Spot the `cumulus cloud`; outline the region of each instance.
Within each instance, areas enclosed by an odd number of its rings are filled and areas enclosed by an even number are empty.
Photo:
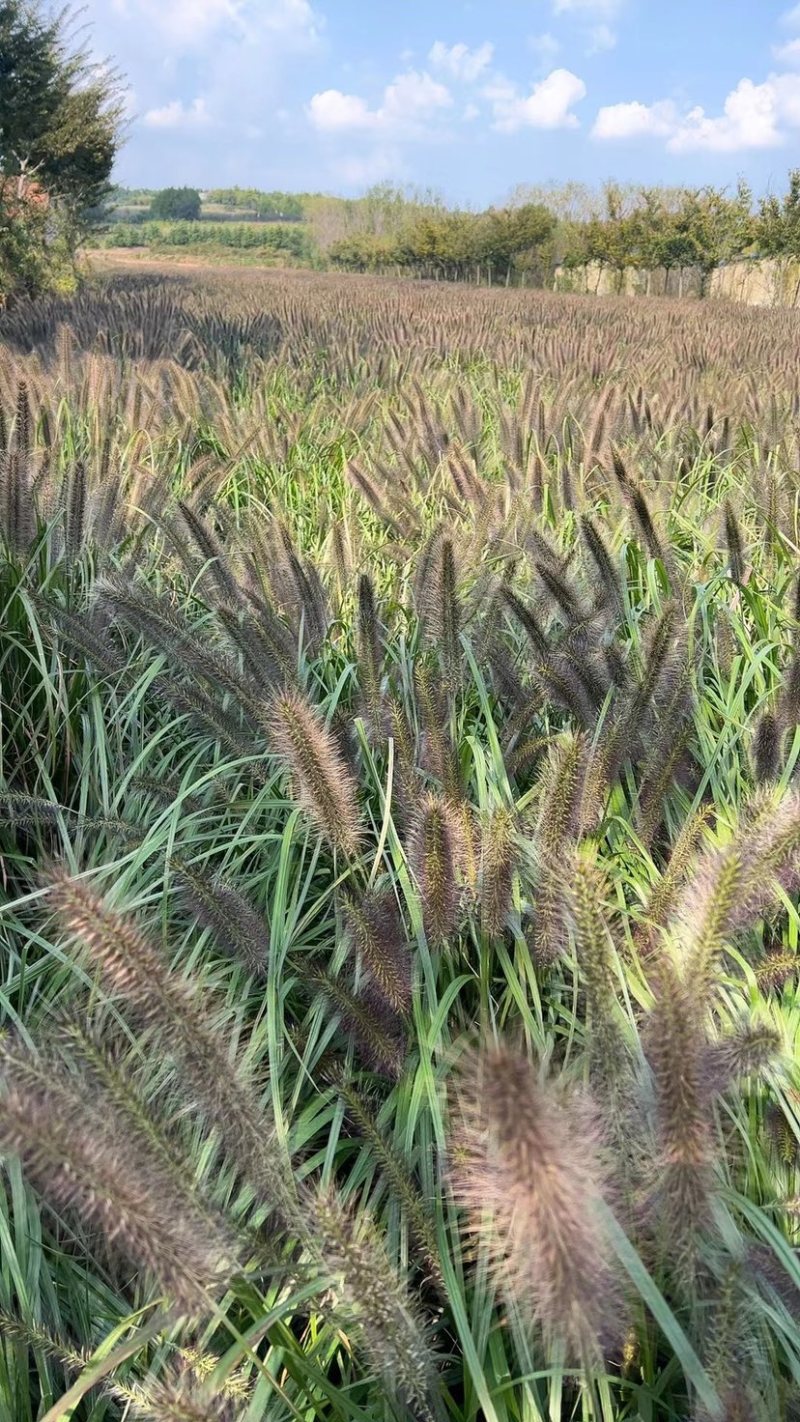
[[[147,127],[168,130],[188,130],[207,127],[212,121],[205,98],[197,97],[187,106],[180,100],[174,100],[159,108],[152,108],[144,114],[142,121]]]
[[[785,141],[789,131],[800,128],[800,75],[788,74],[773,75],[760,85],[745,77],[726,97],[721,115],[709,115],[703,107],[697,106],[682,114],[671,100],[648,105],[635,101],[600,108],[592,133],[596,139],[625,139],[645,136],[664,137],[668,150],[676,153],[693,151],[734,152],[775,147]]]
[[[603,140],[626,139],[644,136],[660,136],[669,137],[675,131],[677,116],[674,105],[668,101],[647,106],[637,100],[603,107],[599,111],[592,132],[593,137]]]
[[[307,114],[312,126],[322,133],[335,134],[369,132],[396,137],[414,137],[424,132],[424,124],[442,111],[452,106],[453,100],[449,90],[426,72],[408,71],[397,76],[385,89],[379,106],[371,109],[363,98],[331,88],[313,95],[307,107]]]
[[[448,47],[443,41],[435,41],[427,57],[432,67],[449,75],[454,80],[472,84],[490,64],[494,53],[494,46],[488,41],[472,50],[464,43],[458,43]]]
[[[515,85],[501,78],[483,92],[492,104],[495,130],[510,133],[528,127],[547,130],[578,127],[578,117],[571,112],[572,106],[584,98],[587,92],[584,82],[572,72],[563,68],[557,68],[535,85],[527,96],[521,95]]]
[[[617,40],[616,34],[608,24],[599,24],[588,30],[586,54],[589,56],[610,51],[616,46]]]

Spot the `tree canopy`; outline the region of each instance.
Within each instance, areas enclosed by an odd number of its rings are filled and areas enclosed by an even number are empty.
[[[66,10],[51,16],[34,0],[0,0],[0,295],[19,286],[31,291],[46,281],[46,273],[73,253],[88,214],[99,206],[108,190],[109,178],[120,140],[123,108],[118,77],[110,69],[91,60],[74,17]]]
[[[188,187],[169,187],[156,192],[150,206],[150,217],[157,220],[195,221],[199,219],[201,214],[201,195],[196,189]]]

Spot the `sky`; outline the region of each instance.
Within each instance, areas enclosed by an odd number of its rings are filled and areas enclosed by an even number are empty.
[[[761,0],[392,0],[90,0],[83,10],[95,56],[110,59],[126,78],[129,122],[115,177],[129,186],[251,186],[272,190],[356,193],[381,180],[434,188],[452,203],[480,206],[502,202],[516,185],[571,180],[597,184],[606,178],[645,183],[733,185],[741,174],[759,192],[783,190],[789,166],[800,165],[800,6]]]

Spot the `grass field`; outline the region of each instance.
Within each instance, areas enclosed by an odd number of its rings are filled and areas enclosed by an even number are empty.
[[[482,1422],[769,1422],[800,1417],[800,1107],[798,965],[800,684],[798,315],[703,304],[607,301],[297,273],[114,268],[73,299],[16,307],[0,320],[0,1418],[16,1421],[381,1422],[403,1418]]]

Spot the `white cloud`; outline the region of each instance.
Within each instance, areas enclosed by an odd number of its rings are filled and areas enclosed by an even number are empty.
[[[586,54],[589,56],[610,51],[616,46],[617,40],[616,34],[609,25],[604,23],[593,27],[588,31]]]
[[[436,41],[429,52],[428,59],[433,68],[445,72],[454,80],[472,84],[490,64],[494,53],[494,46],[488,41],[471,51],[465,43],[458,43],[449,47],[441,41]]]
[[[426,72],[409,71],[398,76],[385,88],[380,106],[372,110],[363,98],[333,89],[314,94],[307,107],[307,115],[312,125],[321,133],[370,132],[399,137],[417,137],[424,133],[424,125],[454,102],[449,90]]]
[[[682,114],[671,100],[648,105],[636,101],[600,108],[593,130],[593,137],[603,140],[624,139],[646,136],[665,138],[668,150],[678,153],[692,151],[737,152],[779,146],[787,136],[787,130],[800,129],[800,74],[772,75],[760,85],[745,77],[726,97],[721,115],[711,116],[699,105]]]
[[[675,130],[677,119],[674,107],[669,101],[648,106],[637,101],[602,107],[599,111],[592,132],[592,137],[603,140],[628,139],[647,135],[669,137]]]
[[[773,47],[773,56],[776,60],[787,68],[800,67],[800,37],[787,42],[783,45]]]
[[[309,0],[112,0],[112,9],[125,20],[137,26],[147,26],[169,46],[179,49],[200,49],[212,39],[224,34],[252,44],[269,37],[281,37],[284,42],[292,38],[311,39],[317,34],[317,21]]]
[[[528,40],[528,47],[534,55],[541,66],[546,69],[551,68],[561,48],[559,41],[549,31],[541,34],[530,36]]]
[[[322,132],[333,133],[350,131],[374,126],[376,114],[370,110],[363,99],[354,95],[348,95],[334,89],[316,93],[311,99],[308,106],[308,114],[313,126]]]
[[[791,28],[800,27],[800,4],[796,4],[793,8],[786,12],[781,17],[781,23]]]
[[[571,110],[573,105],[583,99],[587,93],[585,83],[572,72],[563,68],[558,68],[534,85],[529,95],[522,96],[515,85],[500,77],[483,92],[492,101],[495,129],[504,132],[514,132],[526,126],[541,129],[574,128],[580,123]]]
[[[553,10],[556,15],[571,13],[578,15],[590,15],[608,19],[616,17],[622,7],[624,0],[553,0]]]
[[[180,100],[174,100],[159,108],[151,109],[144,114],[142,121],[147,127],[169,130],[189,130],[208,126],[212,121],[205,98],[197,97],[187,106]]]

